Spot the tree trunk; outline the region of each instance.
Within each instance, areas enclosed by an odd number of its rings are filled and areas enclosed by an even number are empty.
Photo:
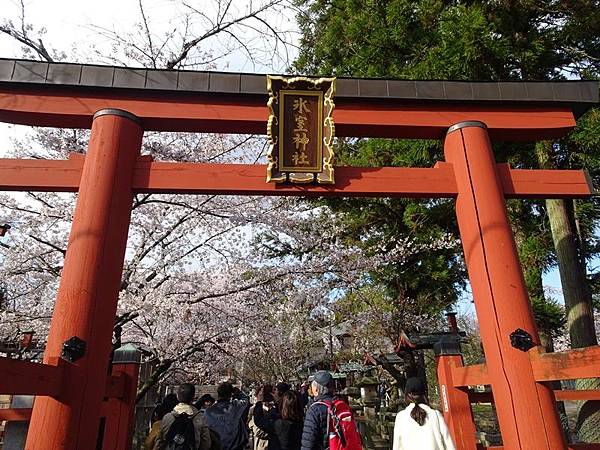
[[[591,293],[588,288],[584,267],[579,257],[577,234],[568,203],[573,203],[569,200],[557,199],[547,199],[546,204],[554,242],[563,292],[568,325],[572,348],[579,348],[593,345],[597,345],[593,314]]]
[[[150,389],[159,382],[161,378],[170,368],[174,362],[172,359],[165,359],[159,363],[150,376],[143,385],[138,388],[136,395],[136,403],[139,403]]]
[[[597,345],[590,291],[588,287],[584,268],[579,257],[576,230],[567,203],[572,201],[558,199],[547,199],[546,204],[551,226],[557,257],[567,317],[567,322],[572,348],[578,348]],[[576,428],[580,441],[600,443],[600,401],[585,401],[579,406]],[[600,389],[600,379],[578,379],[575,384],[577,389],[583,390]]]
[[[572,348],[578,348],[597,345],[597,341],[593,313],[591,293],[587,284],[585,264],[581,257],[577,232],[575,225],[572,200],[558,199],[547,199],[546,204],[559,270],[564,299],[567,322]],[[587,442],[600,442],[600,401],[584,401],[579,407],[576,429],[580,440]],[[538,160],[542,168],[556,168],[552,143],[544,142],[536,146]],[[600,389],[600,379],[578,379],[575,387],[582,390],[593,389]]]
[[[384,355],[377,356],[373,354],[372,356],[374,360],[396,380],[399,392],[404,393],[404,389],[406,384],[407,377],[398,369],[386,359]]]

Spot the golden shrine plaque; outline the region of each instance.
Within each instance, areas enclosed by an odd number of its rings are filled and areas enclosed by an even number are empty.
[[[334,159],[333,144],[335,130],[332,114],[334,109],[333,96],[335,92],[335,78],[326,78],[312,79],[304,77],[296,77],[290,78],[267,75],[267,81],[269,117],[267,127],[267,134],[269,142],[267,177],[267,182],[279,182],[333,184],[334,180],[333,157]]]

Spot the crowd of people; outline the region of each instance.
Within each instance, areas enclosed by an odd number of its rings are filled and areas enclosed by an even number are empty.
[[[249,447],[251,435],[253,450],[362,450],[361,438],[346,398],[335,395],[333,377],[328,371],[319,371],[314,376],[311,383],[296,391],[287,383],[279,383],[275,386],[265,384],[255,390],[255,403],[251,405],[250,398],[239,389],[226,382],[218,385],[216,401],[211,395],[203,395],[194,404],[195,388],[191,383],[178,386],[177,393],[167,395],[153,412],[152,425],[145,443],[145,450],[244,450]],[[454,450],[454,446],[442,415],[436,410],[429,407],[425,395],[425,384],[422,379],[412,378],[407,381],[405,390],[408,406],[397,414],[395,423],[392,450]]]

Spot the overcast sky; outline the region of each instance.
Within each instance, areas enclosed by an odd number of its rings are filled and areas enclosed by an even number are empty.
[[[83,62],[103,62],[90,49],[93,44],[105,55],[111,54],[113,40],[103,36],[103,30],[115,32],[119,37],[136,31],[136,26],[142,23],[142,18],[139,0],[103,0],[99,1],[83,0],[24,0],[26,22],[34,26],[34,31],[44,28],[46,32],[44,41],[48,47],[61,50]],[[186,15],[192,17],[190,29],[198,33],[206,30],[206,21],[202,22],[202,14],[212,21],[216,17],[218,0],[143,0],[144,13],[156,45],[166,33],[174,31],[182,34]],[[205,43],[203,48],[226,56],[215,63],[218,70],[254,72],[280,72],[286,70],[286,62],[280,59],[285,57],[290,64],[295,56],[294,46],[287,46],[287,55],[280,44],[277,58],[271,52],[266,56],[252,62],[243,51],[226,52],[226,47],[233,45],[235,38],[223,33]],[[291,0],[282,0],[282,5],[276,9],[269,9],[262,15],[274,29],[280,31],[287,41],[295,45],[299,37],[295,19],[295,10],[288,6]],[[249,27],[235,29],[237,37],[252,49],[269,49],[269,45],[263,42],[253,28],[265,27],[256,21],[248,21]],[[228,12],[228,18],[242,17],[251,9],[255,10],[271,0],[233,0]],[[9,19],[16,25],[20,24],[21,2],[14,0],[0,0],[1,20]],[[18,57],[22,55],[21,46],[9,37],[0,35],[0,55],[4,57]]]
[[[43,39],[47,48],[65,52],[67,61],[107,64],[116,64],[105,55],[113,55],[114,38],[106,35],[112,33],[119,37],[125,37],[129,33],[139,34],[142,18],[139,0],[104,0],[100,1],[80,0],[24,0],[26,22],[34,27],[28,32],[33,36],[40,30],[45,29]],[[236,29],[236,33],[243,42],[251,43],[251,50],[255,50],[256,58],[252,61],[231,36],[216,37],[207,41],[202,48],[214,55],[224,55],[211,63],[210,69],[236,72],[283,73],[296,56],[295,46],[299,37],[295,20],[295,10],[284,7],[264,15],[272,27],[283,32],[282,36],[292,44],[285,48],[279,43],[277,52],[272,51],[273,39],[268,42],[250,27]],[[200,17],[192,8],[212,19],[216,16],[218,0],[143,0],[144,12],[156,45],[167,33],[182,30],[186,14],[195,17]],[[9,20],[19,28],[21,23],[22,5],[20,1],[10,0],[0,0],[0,21]],[[0,58],[23,58],[23,46],[14,39],[0,33]],[[0,123],[0,156],[5,155],[11,144],[10,139],[23,133],[26,128]],[[256,9],[270,0],[234,0],[228,12],[231,18],[244,16],[251,6]],[[190,25],[191,29],[198,32],[206,31],[206,23],[198,20]],[[133,61],[121,56],[122,65],[141,66],[138,62]],[[260,24],[256,22],[248,22],[253,27]],[[28,59],[38,59],[34,54]]]

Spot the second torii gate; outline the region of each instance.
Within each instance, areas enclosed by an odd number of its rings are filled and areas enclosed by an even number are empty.
[[[531,353],[512,346],[509,335],[519,328],[529,333],[536,345],[540,345],[506,210],[505,198],[588,197],[593,191],[584,171],[513,170],[507,164],[496,164],[490,140],[529,140],[559,138],[575,126],[575,116],[598,102],[596,83],[489,83],[339,79],[335,115],[337,136],[444,138],[445,161],[432,168],[373,168],[337,167],[335,186],[295,186],[266,184],[264,165],[157,162],[139,155],[144,130],[264,134],[266,126],[265,77],[257,75],[135,69],[7,60],[0,60],[0,121],[37,126],[92,128],[87,156],[74,155],[67,160],[0,160],[0,189],[79,192],[43,365],[19,366],[19,374],[8,372],[15,362],[0,359],[0,391],[8,393],[27,376],[36,395],[26,449],[92,449],[96,444],[102,399],[105,394],[112,328],[117,304],[133,195],[138,192],[187,194],[408,197],[456,197],[456,212],[485,352],[488,377],[494,396],[505,449],[567,449],[558,418],[553,390],[538,377]],[[60,376],[54,376],[64,343],[74,335],[86,343],[85,351],[71,363],[61,362]],[[472,449],[475,441],[467,436],[458,447]]]

